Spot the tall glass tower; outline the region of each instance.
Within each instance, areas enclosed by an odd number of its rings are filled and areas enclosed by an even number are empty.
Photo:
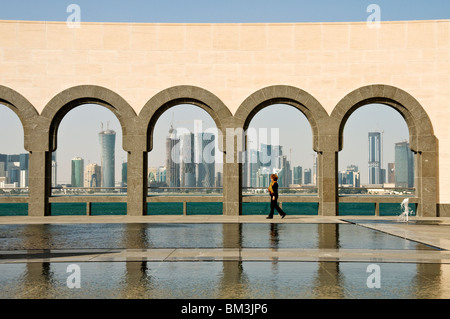
[[[71,186],[74,187],[83,187],[84,181],[84,161],[81,157],[72,158],[71,182]]]
[[[369,132],[368,135],[369,148],[368,155],[368,173],[369,179],[368,184],[382,184],[381,177],[381,150],[382,152],[381,145],[382,141],[381,140],[381,132]]]
[[[411,150],[408,142],[400,142],[395,144],[395,187],[403,188],[410,187],[410,188],[414,187],[414,155]]]
[[[115,146],[116,132],[108,128],[104,131],[102,126],[102,130],[99,134],[99,139],[101,147],[101,153],[102,183],[102,187],[115,187]]]

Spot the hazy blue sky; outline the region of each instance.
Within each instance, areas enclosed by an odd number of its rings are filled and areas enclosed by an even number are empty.
[[[69,14],[66,10],[69,4],[75,3],[81,7],[81,21],[110,22],[144,22],[205,23],[290,22],[307,22],[366,21],[369,15],[366,8],[373,3],[381,7],[381,20],[411,20],[448,19],[450,15],[450,0],[409,1],[378,0],[324,0],[320,1],[268,0],[229,0],[225,1],[189,0],[150,1],[144,0],[119,1],[115,0],[57,0],[26,0],[10,1],[0,0],[0,20],[13,20],[66,21]],[[79,155],[85,159],[85,163],[100,163],[100,152],[98,138],[101,122],[110,122],[110,128],[117,131],[116,166],[116,180],[120,178],[120,163],[126,159],[126,154],[121,148],[121,132],[118,121],[110,111],[99,106],[91,105],[80,107],[68,113],[60,125],[58,149],[58,182],[70,182],[70,159]],[[367,132],[373,130],[384,130],[384,167],[393,160],[393,143],[409,138],[405,122],[397,112],[384,105],[370,105],[358,109],[348,120],[344,133],[344,149],[339,155],[339,169],[343,169],[351,163],[359,166],[364,184],[367,180]],[[287,156],[292,149],[292,164],[307,168],[312,167],[313,154],[311,129],[303,114],[286,105],[269,106],[256,115],[250,126],[268,128],[275,127],[280,129],[280,141]],[[190,127],[188,122],[201,117],[205,120],[204,129],[214,124],[204,111],[192,106],[175,107],[162,115],[155,129],[154,150],[150,153],[149,166],[164,165],[165,147],[164,142],[174,113],[174,127]],[[23,153],[23,131],[17,118],[13,112],[4,107],[0,107],[0,136],[9,137],[0,141],[0,153]],[[275,107],[280,121],[274,124],[271,116]],[[15,140],[10,136],[17,136]]]

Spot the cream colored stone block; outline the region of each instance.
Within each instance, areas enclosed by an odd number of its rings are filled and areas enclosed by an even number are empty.
[[[17,24],[17,47],[22,49],[27,48],[46,48],[46,25],[39,22],[26,22]]]
[[[157,74],[163,76],[169,76],[175,77],[184,76],[185,74],[185,69],[184,64],[161,64],[157,65]]]
[[[349,42],[350,26],[346,24],[322,24],[322,39],[321,46],[322,50],[336,50],[345,49],[343,50],[349,49]]]
[[[131,76],[136,76],[140,78],[150,75],[153,75],[157,73],[157,69],[156,65],[147,63],[140,64],[134,63],[132,64],[131,65]]]
[[[91,63],[95,64],[99,63],[103,64],[104,63],[112,63],[117,61],[117,51],[115,50],[93,50],[88,52],[88,62]]]
[[[213,38],[212,27],[209,25],[192,25],[186,28],[186,50],[192,50],[196,51],[201,50],[211,50],[213,47]]]
[[[225,57],[225,52],[223,51],[200,51],[198,54],[199,63],[212,64],[216,64],[225,63],[226,58]]]
[[[174,61],[177,61],[177,63],[183,63],[181,64],[188,63],[198,63],[199,59],[199,55],[197,51],[176,51],[174,52],[173,53],[173,57]]]
[[[98,74],[103,72],[103,68],[102,64],[75,64],[75,75],[84,76],[88,76],[92,74]]]
[[[174,51],[179,50],[184,50],[185,48],[186,33],[186,29],[185,25],[164,25],[159,25],[158,32],[158,50],[172,50]]]
[[[267,43],[267,34],[266,32],[267,28],[263,26],[259,25],[249,24],[243,24],[240,28],[240,39],[239,37],[240,45],[240,50],[242,51],[264,50],[268,47],[266,45]]]
[[[420,22],[417,21],[413,22],[407,22],[407,49],[428,48],[435,48],[437,43],[435,33],[436,35],[436,27],[435,23]]]
[[[131,45],[131,26],[124,24],[113,24],[108,26],[108,32],[104,32],[103,45],[104,49],[109,50],[109,49],[116,50],[120,49],[121,50],[126,50],[130,49]]]
[[[120,63],[113,62],[106,64],[107,63],[102,64],[102,70],[101,74],[111,76],[129,76],[131,81],[131,70],[132,66],[131,63]]]
[[[77,50],[100,50],[104,48],[103,46],[104,32],[103,33],[104,28],[107,28],[107,25],[99,24],[95,24],[81,23],[80,28],[73,28],[74,35],[75,39],[74,41],[73,48]]]
[[[17,34],[18,24],[14,22],[10,22],[4,21],[4,22],[0,23],[0,48],[13,48],[17,47],[18,44],[17,39]]]
[[[296,24],[294,27],[294,44],[296,50],[321,50],[321,43],[323,34],[322,32],[322,28],[321,24]]]
[[[18,73],[19,66],[20,68],[22,64],[17,62],[0,62],[0,68],[1,72],[0,73],[4,76],[9,76],[13,75],[14,76],[20,73]]]
[[[395,48],[396,50],[401,49],[405,49],[407,41],[407,24],[405,23],[391,22],[393,23],[381,23],[379,30],[379,48]]]
[[[294,25],[290,24],[280,24],[282,25],[275,24],[271,24],[267,26],[267,50],[292,50],[294,47],[294,42],[295,38],[294,33]]]
[[[67,63],[51,63],[47,65],[47,74],[52,75],[66,75],[70,76],[75,74],[75,68],[73,64]]]
[[[156,25],[143,24],[143,25],[135,24],[131,26],[130,45],[131,50],[141,50],[143,51],[156,50],[158,45],[158,26]]]
[[[350,34],[349,38],[350,44],[350,50],[374,50],[378,49],[379,45],[379,33],[381,28],[369,28],[366,23],[361,23],[363,24],[358,24],[350,25]]]
[[[207,64],[185,64],[184,67],[186,76],[201,78],[209,78],[213,73],[213,65]]]
[[[218,25],[213,25],[213,49],[218,50],[235,50],[239,49],[240,39],[240,29],[238,25],[232,25],[226,24],[222,25],[216,24]]]
[[[5,48],[4,47],[2,57],[3,55],[3,61],[6,62],[13,62],[26,63],[30,61],[32,56],[32,51],[30,50],[23,50],[11,48]]]
[[[147,63],[154,64],[174,63],[174,52],[166,51],[148,51],[146,55],[146,59]]]
[[[46,29],[46,49],[74,49],[75,28],[70,28],[65,24],[53,23],[49,23]]]

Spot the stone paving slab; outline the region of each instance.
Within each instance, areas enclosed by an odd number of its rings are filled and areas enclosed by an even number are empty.
[[[430,250],[375,250],[353,249],[306,249],[286,248],[282,249],[260,248],[211,248],[205,249],[201,248],[184,248],[180,249],[146,249],[100,250],[96,249],[84,250],[54,250],[45,252],[39,251],[0,251],[0,263],[56,262],[118,262],[141,261],[159,261],[163,262],[172,261],[262,261],[298,261],[321,262],[325,261],[348,262],[379,262],[402,263],[433,263],[450,264],[450,251]]]

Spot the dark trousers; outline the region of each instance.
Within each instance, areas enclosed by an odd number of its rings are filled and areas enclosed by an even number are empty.
[[[275,208],[276,209],[279,215],[284,215],[284,213],[282,209],[278,206],[277,197],[274,201],[271,196],[271,207],[269,217],[273,217],[274,213]]]

